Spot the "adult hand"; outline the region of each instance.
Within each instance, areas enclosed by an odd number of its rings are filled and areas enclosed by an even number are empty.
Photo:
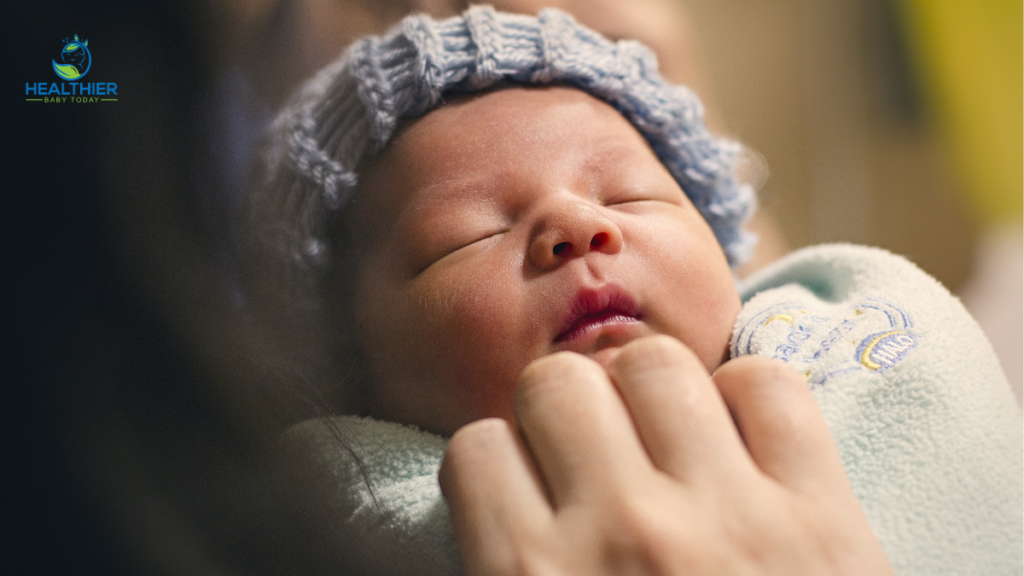
[[[518,429],[500,419],[480,420],[459,430],[451,440],[440,473],[467,575],[756,574],[893,574],[851,490],[825,424],[803,380],[784,363],[750,356],[727,362],[711,378],[693,353],[675,339],[659,335],[629,343],[605,368],[581,355],[561,353],[539,359],[523,370],[515,402]]]

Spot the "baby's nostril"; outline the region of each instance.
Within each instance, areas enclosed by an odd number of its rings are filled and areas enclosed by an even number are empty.
[[[557,243],[553,248],[553,254],[558,255],[567,249],[571,247],[571,243],[567,242]]]
[[[605,244],[608,240],[608,234],[603,232],[596,234],[592,239],[590,245],[595,248],[599,248]]]

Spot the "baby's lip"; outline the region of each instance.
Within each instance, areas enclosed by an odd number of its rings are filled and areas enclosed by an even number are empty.
[[[587,287],[581,288],[572,302],[554,342],[563,343],[582,339],[602,327],[617,324],[630,324],[639,322],[642,317],[634,300],[628,293],[617,286],[609,284],[596,289]]]

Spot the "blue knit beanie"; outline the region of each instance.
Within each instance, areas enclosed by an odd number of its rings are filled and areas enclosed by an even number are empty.
[[[643,136],[712,228],[731,265],[745,261],[754,245],[754,236],[740,227],[754,210],[755,196],[750,186],[738,182],[733,169],[742,146],[735,142],[714,137],[703,123],[703,108],[695,94],[686,87],[667,83],[658,72],[655,56],[641,44],[631,41],[611,42],[559,10],[545,9],[536,17],[501,13],[488,6],[475,6],[458,16],[438,21],[424,15],[410,15],[381,36],[368,36],[351,45],[341,57],[306,83],[276,118],[262,166],[262,179],[251,191],[255,204],[274,215],[275,224],[264,230],[262,241],[300,273],[316,268],[327,259],[326,224],[330,212],[343,208],[358,180],[357,168],[363,159],[380,151],[394,135],[400,121],[424,114],[441,104],[446,93],[483,91],[503,81],[523,85],[567,85],[603,100],[620,112]]]

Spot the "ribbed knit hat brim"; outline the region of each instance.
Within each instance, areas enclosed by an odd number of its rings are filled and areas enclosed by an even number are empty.
[[[501,13],[481,5],[455,17],[437,21],[425,15],[410,15],[381,36],[368,36],[351,45],[339,59],[321,71],[300,89],[275,120],[261,169],[263,176],[250,191],[261,210],[274,214],[275,223],[262,232],[264,242],[291,266],[309,271],[323,263],[329,250],[324,235],[328,214],[344,207],[358,181],[357,167],[368,154],[376,153],[386,145],[403,119],[415,118],[438,106],[446,93],[482,91],[502,81],[527,85],[560,84],[580,89],[610,104],[635,126],[710,225],[732,266],[745,261],[754,245],[754,237],[741,228],[754,209],[755,195],[750,186],[738,182],[733,170],[741,145],[712,135],[704,124],[702,104],[687,87],[667,83],[658,72],[655,56],[641,44],[631,41],[612,42],[576,22],[569,14],[553,9],[542,10],[537,17]]]

